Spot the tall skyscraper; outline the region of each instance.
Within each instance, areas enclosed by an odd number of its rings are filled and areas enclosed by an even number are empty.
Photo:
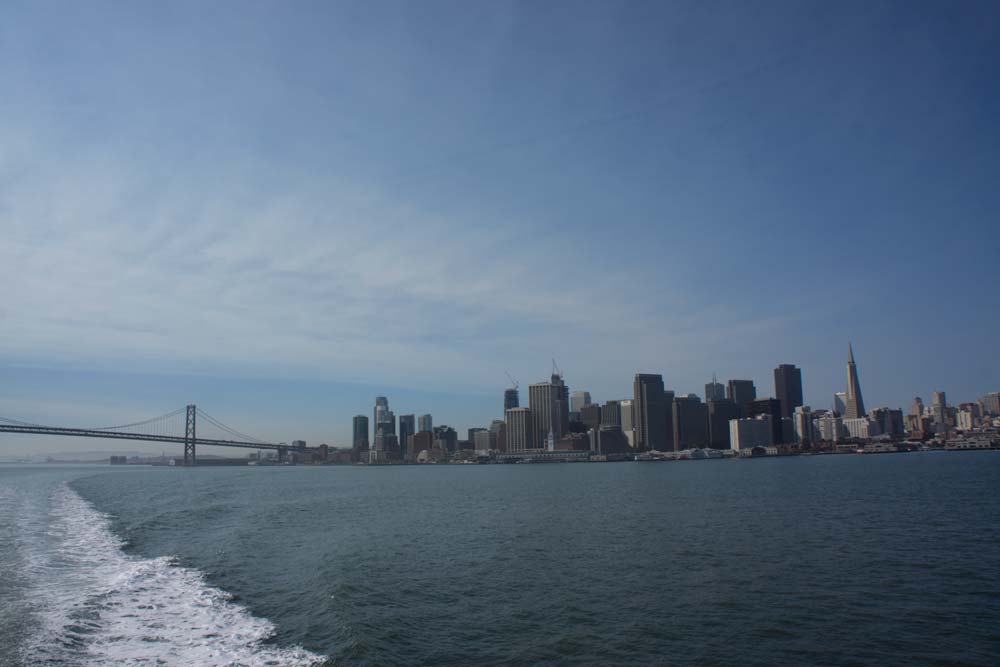
[[[949,428],[948,414],[946,398],[945,392],[941,391],[935,391],[932,395],[932,414],[936,433],[947,432]]]
[[[496,450],[495,436],[496,435],[487,429],[482,429],[475,432],[472,442],[475,451],[479,454],[487,453],[491,450]]]
[[[614,400],[609,400],[603,405],[601,412],[601,426],[622,426],[622,411],[620,401]]]
[[[560,427],[560,436],[569,432],[569,389],[564,381],[560,371],[557,370],[553,361],[553,372],[551,376],[551,383],[558,388],[556,402],[556,412]]]
[[[445,425],[440,425],[433,428],[435,446],[447,452],[452,453],[457,450],[458,436],[457,431],[452,427]]]
[[[729,422],[740,417],[740,410],[733,401],[726,399],[712,401],[708,403],[709,438],[711,447],[717,449],[730,449],[730,431]]]
[[[506,389],[504,393],[504,411],[515,407],[519,407],[519,393],[517,387],[514,388]]]
[[[502,420],[494,420],[491,424],[490,429],[496,449],[497,449],[501,452],[507,452],[507,440],[506,435],[507,431],[506,426],[506,421]]]
[[[591,403],[591,396],[589,392],[585,391],[575,391],[570,394],[570,404],[569,411],[583,413],[582,407],[592,404]]]
[[[713,374],[712,382],[705,385],[705,399],[706,403],[713,401],[725,399],[725,386],[717,382],[715,375]]]
[[[665,425],[665,434],[666,440],[665,447],[666,451],[675,451],[674,426],[674,418],[672,406],[675,396],[675,391],[664,389],[664,401],[665,413],[664,417]]]
[[[361,451],[369,449],[369,428],[368,417],[364,415],[357,415],[353,417],[353,435],[352,446],[357,450]]]
[[[727,398],[735,403],[740,410],[743,417],[747,416],[747,411],[749,403],[756,399],[756,389],[753,380],[738,380],[730,379],[727,385]]]
[[[904,420],[902,410],[898,409],[891,409],[887,407],[880,407],[871,411],[870,417],[877,425],[878,434],[892,436],[901,435],[904,430]]]
[[[565,385],[558,375],[553,374],[552,381],[537,383],[529,385],[529,407],[533,421],[532,432],[535,449],[543,449],[550,433],[555,440],[559,439],[568,429],[568,405]]]
[[[753,400],[749,405],[749,411],[747,417],[751,419],[763,415],[770,417],[770,426],[772,431],[771,444],[782,444],[785,440],[782,427],[781,407],[780,402],[776,399],[770,398]]]
[[[412,458],[412,454],[407,449],[409,442],[409,436],[414,435],[416,431],[415,426],[415,417],[412,413],[407,415],[400,415],[398,423],[399,423],[398,442],[404,459]]]
[[[709,445],[708,424],[708,408],[697,395],[690,394],[688,395],[675,397],[672,402],[673,433],[674,451],[696,448],[702,448]]]
[[[418,432],[433,432],[433,420],[431,414],[423,414],[418,419]]]
[[[381,413],[381,421],[376,426],[376,432],[386,435],[396,435],[396,429],[395,416],[393,410],[386,410]]]
[[[919,397],[915,397],[910,410],[910,415],[921,416],[924,414],[924,405],[921,398]]]
[[[371,442],[379,451],[383,451],[382,443],[385,436],[394,436],[396,432],[395,427],[395,417],[393,413],[389,408],[387,397],[379,396],[376,400],[374,411],[373,436]]]
[[[946,393],[942,391],[936,391],[932,393],[932,413],[936,423],[943,423],[945,419],[947,410]]]
[[[658,374],[636,374],[634,380],[633,416],[635,435],[634,445],[636,449],[643,451],[652,450],[667,451],[668,444],[672,438],[667,436],[667,413],[670,408],[665,396],[662,376]]]
[[[536,448],[533,427],[534,422],[530,408],[517,407],[509,409],[505,412],[506,432],[506,451],[511,452],[519,452]]]
[[[581,411],[581,422],[589,429],[599,429],[601,424],[602,416],[601,406],[598,404],[586,404]]]
[[[379,425],[385,421],[386,417],[385,413],[389,410],[387,397],[379,396],[375,400],[375,406],[373,412],[372,426],[373,430],[373,441],[379,430]]]
[[[393,456],[393,450],[397,442],[395,434],[395,416],[389,408],[387,398],[380,396],[375,401],[372,445],[371,450],[379,452],[378,461],[383,462]]]
[[[797,406],[793,415],[793,426],[795,437],[795,441],[804,448],[809,448],[813,440],[812,413],[810,406]]]
[[[851,344],[849,342],[849,353],[847,365],[848,381],[845,404],[845,408],[844,419],[854,419],[866,416],[858,375]]]
[[[833,410],[838,416],[843,417],[846,411],[846,399],[847,395],[846,392],[838,392],[834,394]]]
[[[621,427],[623,432],[628,440],[630,447],[635,447],[634,414],[634,401],[630,399],[626,399],[619,402],[620,407]]]
[[[781,402],[782,418],[791,418],[794,413],[796,407],[803,405],[803,399],[801,369],[789,364],[780,364],[774,371],[775,393],[776,398]]]

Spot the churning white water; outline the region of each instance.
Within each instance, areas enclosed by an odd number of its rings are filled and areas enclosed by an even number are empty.
[[[266,642],[276,629],[270,621],[254,616],[222,590],[209,586],[199,571],[179,566],[170,558],[143,559],[123,552],[121,541],[111,532],[109,518],[96,510],[63,482],[32,507],[6,499],[5,504],[16,505],[17,556],[25,587],[18,597],[32,618],[19,651],[24,665],[113,665],[284,666],[317,665],[326,658],[298,647],[284,648]]]

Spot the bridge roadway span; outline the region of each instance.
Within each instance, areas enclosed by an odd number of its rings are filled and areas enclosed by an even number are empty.
[[[149,420],[120,426],[95,429],[44,426],[0,417],[0,433],[36,434],[91,438],[98,438],[175,443],[182,444],[184,448],[184,465],[196,465],[196,446],[217,446],[276,450],[281,461],[290,448],[294,451],[298,449],[283,443],[270,443],[254,439],[229,427],[201,411],[192,404],[178,410]],[[196,426],[198,413],[207,419],[210,424],[245,440],[231,439],[198,438]],[[170,435],[162,431],[157,432],[153,427],[162,427],[171,418],[179,416],[185,414],[184,435]],[[142,430],[124,430],[142,428]]]
[[[31,434],[39,434],[99,438],[151,441],[177,443],[184,444],[190,442],[183,436],[178,436],[136,433],[71,428],[32,426],[25,426],[0,424],[0,432]],[[295,448],[288,445],[279,444],[212,439],[195,438],[192,442],[196,445],[238,447],[245,448],[279,450],[294,450]]]

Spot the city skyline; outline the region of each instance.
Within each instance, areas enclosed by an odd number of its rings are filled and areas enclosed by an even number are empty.
[[[589,390],[596,401],[629,397],[633,372],[659,373],[677,393],[700,393],[713,374],[767,385],[777,363],[801,367],[805,403],[829,408],[831,389],[843,390],[842,346],[850,340],[859,354],[866,406],[903,406],[938,389],[965,401],[994,390],[1000,362],[989,350],[1000,316],[994,292],[1000,150],[994,70],[1000,15],[993,4],[970,2],[961,13],[945,3],[781,3],[766,11],[736,2],[726,6],[662,3],[433,5],[418,13],[404,4],[241,6],[237,22],[224,7],[94,4],[51,7],[39,2],[0,6],[0,25],[13,26],[0,41],[0,174],[0,279],[7,288],[0,310],[0,414],[42,422],[55,415],[84,425],[196,402],[266,438],[349,443],[353,414],[370,414],[373,396],[389,395],[397,415],[432,412],[460,429],[489,424],[507,371],[522,381],[521,406],[555,355],[571,387]],[[0,452],[26,446],[4,437]]]
[[[477,410],[465,413],[448,411],[430,412],[419,412],[424,409],[411,403],[413,391],[400,387],[400,394],[404,396],[410,395],[403,410],[409,414],[400,414],[399,419],[414,420],[414,432],[421,431],[418,425],[430,420],[434,426],[445,425],[464,433],[470,429],[487,428],[493,419],[502,419],[505,412],[505,402],[509,396],[510,386],[503,385],[488,397],[480,393],[465,397]],[[663,374],[635,373],[630,384],[633,392],[616,396],[596,394],[588,389],[579,388],[565,381],[561,373],[550,378],[533,384],[537,386],[548,385],[557,378],[562,385],[562,395],[566,397],[567,411],[573,394],[584,395],[596,406],[601,406],[609,401],[633,401],[639,377],[660,378],[661,388],[664,393],[663,403],[667,412],[667,423],[663,432],[668,448],[673,449],[676,435],[674,419],[671,407],[675,398],[682,399],[689,395],[697,396],[708,407],[707,392],[711,384],[717,381],[718,373],[713,373],[711,381],[702,385],[702,391],[683,391],[669,386]],[[392,400],[392,392],[384,391],[380,394],[367,397],[369,411],[367,416],[363,410],[347,417],[346,426],[338,423],[327,429],[326,433],[345,432],[346,436],[342,438],[320,437],[302,438],[311,445],[323,443],[340,447],[352,447],[356,445],[359,431],[359,418],[364,420],[363,431],[367,436],[366,444],[370,446],[375,442],[377,420],[383,409],[390,426],[389,433],[396,435],[396,413],[401,411],[390,409],[390,405],[396,405]],[[724,378],[725,382],[717,383],[724,389],[726,401],[731,400],[730,393],[735,389],[738,399],[742,396],[744,402],[752,399],[756,402],[778,398],[780,392],[779,377],[782,371],[786,372],[794,371],[799,383],[803,382],[803,370],[796,365],[781,362],[772,369],[774,384],[758,384],[758,378]],[[844,387],[835,387],[824,404],[823,399],[811,402],[806,394],[803,404],[815,410],[835,410],[835,395],[839,394],[846,397],[852,381],[860,383],[852,345],[848,344],[847,377]],[[33,436],[29,443],[36,440],[45,442],[46,446],[37,449],[38,453],[71,451],[73,438],[48,439],[44,437]],[[164,449],[159,446],[126,441],[120,444],[112,443],[104,445],[100,449],[112,450],[117,449],[155,452]],[[914,394],[909,400],[896,403],[879,403],[876,407],[902,411],[906,415],[916,399],[921,398],[922,394]],[[23,440],[20,447],[3,448],[4,441],[0,439],[0,456],[19,455],[36,449],[25,449]],[[538,424],[532,424],[533,445],[542,446],[546,436],[538,432]],[[285,434],[271,439],[275,442],[296,439],[304,434],[300,431],[293,434]],[[989,389],[976,396],[966,397],[953,404],[975,401],[994,390]],[[947,390],[937,389],[923,394],[944,399]],[[350,400],[352,404],[366,399],[351,393]],[[481,423],[471,416],[476,414],[488,415]],[[496,414],[490,414],[489,402],[496,402]],[[521,402],[525,410],[530,402],[527,396]],[[111,405],[105,415],[111,416],[115,408]],[[846,407],[839,413],[846,418],[848,408]],[[344,405],[338,405],[336,410],[343,413]],[[288,407],[287,397],[280,403]],[[869,415],[874,408],[869,407],[865,415]],[[405,445],[397,439],[397,446]],[[928,409],[933,405],[928,401]],[[74,414],[71,409],[67,414]],[[740,406],[739,399],[735,403]]]

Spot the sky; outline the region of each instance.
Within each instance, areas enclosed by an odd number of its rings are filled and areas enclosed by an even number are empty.
[[[589,390],[596,401],[629,397],[635,372],[662,373],[668,389],[701,394],[710,377],[755,379],[761,397],[773,394],[773,367],[782,362],[802,367],[806,403],[824,409],[846,385],[847,345],[852,342],[867,406],[908,407],[913,397],[944,389],[953,403],[1000,389],[998,267],[1000,196],[1000,5],[994,2],[196,2],[58,2],[6,0],[0,14],[0,416],[62,426],[94,426],[152,417],[192,403],[234,427],[267,440],[349,444],[352,414],[371,414],[375,395],[386,395],[395,414],[427,413],[461,431],[500,418],[507,371],[523,386],[548,378],[554,357],[571,390]],[[0,435],[0,455],[137,446],[127,443]]]

